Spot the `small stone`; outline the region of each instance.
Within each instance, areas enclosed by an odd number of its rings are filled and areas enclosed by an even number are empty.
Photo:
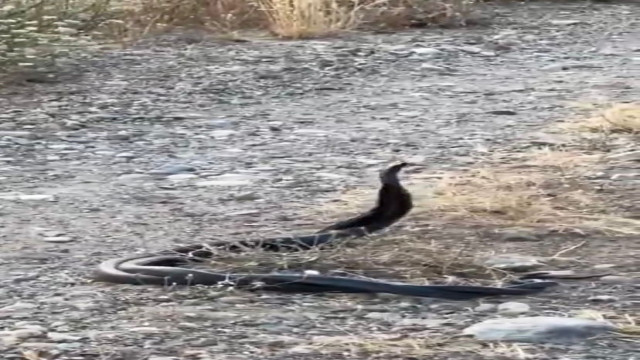
[[[154,175],[173,175],[177,174],[194,172],[196,170],[194,167],[187,165],[177,164],[175,165],[166,165],[149,171],[148,173]]]
[[[34,337],[39,337],[43,335],[45,331],[43,329],[39,328],[27,328],[23,329],[20,329],[12,331],[10,335],[16,338],[21,340]]]
[[[0,312],[9,312],[14,311],[29,310],[37,308],[37,305],[35,304],[24,302],[15,302],[17,303],[0,308]]]
[[[43,194],[23,194],[9,193],[0,194],[0,199],[7,200],[14,200],[37,201],[52,201],[56,199],[53,195]]]
[[[463,47],[458,47],[458,49],[464,52],[474,54],[478,54],[484,51],[480,48],[479,47],[469,46],[461,46]]]
[[[155,327],[136,327],[134,328],[129,329],[130,331],[139,333],[144,334],[156,334],[164,332],[160,329]]]
[[[420,65],[421,70],[422,69],[427,70],[437,71],[446,72],[450,71],[447,68],[440,66],[429,64],[424,63]]]
[[[553,25],[564,26],[580,24],[583,22],[580,20],[560,19],[556,20],[552,20],[549,22]]]
[[[539,268],[544,265],[538,257],[520,255],[516,254],[504,254],[488,258],[484,263],[485,266],[503,270],[508,270],[518,272],[528,271]]]
[[[52,332],[48,332],[50,333],[47,333],[47,338],[53,341],[58,342],[60,342],[79,341],[83,337],[62,333]]]
[[[74,241],[74,239],[68,236],[49,236],[51,237],[46,237],[43,239],[45,242],[54,243],[66,243]]]
[[[525,313],[530,310],[530,306],[528,304],[517,302],[506,302],[498,305],[497,310],[501,315],[517,315]]]
[[[167,177],[168,180],[178,182],[187,180],[195,178],[198,178],[198,176],[194,174],[176,174],[167,176]]]
[[[616,264],[599,264],[592,267],[595,269],[608,269],[613,268],[619,265]]]
[[[134,153],[130,152],[123,152],[115,155],[115,157],[119,158],[132,159],[136,157],[136,156]]]
[[[463,330],[463,334],[472,335],[478,340],[491,341],[513,341],[529,343],[558,343],[563,344],[575,342],[585,339],[607,332],[615,330],[615,326],[607,322],[576,318],[544,317],[528,317],[493,319],[487,320],[473,325]]]
[[[415,54],[432,57],[438,56],[444,54],[444,52],[434,48],[412,48],[414,49],[409,50]]]
[[[509,116],[513,115],[517,115],[517,112],[512,110],[492,110],[487,112],[494,115],[509,115]]]
[[[498,307],[494,304],[482,304],[474,308],[474,311],[477,312],[487,312],[495,310]]]
[[[11,137],[33,138],[33,133],[29,131],[0,131],[0,137],[6,136]]]
[[[202,181],[195,184],[197,186],[203,187],[214,186],[239,186],[248,185],[252,183],[252,178],[244,175],[238,174],[226,174],[210,178],[211,180]]]
[[[600,295],[596,296],[593,296],[588,298],[589,301],[600,302],[614,302],[619,300],[619,298],[614,296],[606,295]]]
[[[210,132],[210,136],[217,139],[221,139],[226,138],[232,135],[237,133],[237,131],[233,130],[226,130],[223,129],[219,130],[215,130]]]
[[[609,275],[601,278],[600,279],[601,282],[609,284],[620,284],[633,283],[635,280],[632,278],[623,276],[613,275]]]
[[[6,336],[0,335],[0,344],[1,344],[8,347],[11,346],[19,344],[22,341],[18,338],[13,336]]]

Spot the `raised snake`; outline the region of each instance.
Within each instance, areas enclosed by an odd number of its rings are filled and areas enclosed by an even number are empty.
[[[537,293],[558,283],[550,281],[542,281],[544,272],[536,279],[523,277],[510,286],[500,287],[461,285],[417,285],[395,282],[340,276],[319,275],[304,273],[278,273],[258,274],[224,273],[184,267],[190,263],[201,262],[207,258],[212,258],[217,250],[236,252],[244,249],[259,248],[266,251],[297,251],[306,250],[322,245],[333,245],[336,240],[348,238],[361,237],[388,227],[409,213],[413,207],[411,194],[401,185],[397,174],[408,164],[403,162],[390,167],[380,173],[381,185],[375,207],[363,214],[331,225],[313,234],[306,235],[234,242],[222,242],[188,245],[157,253],[149,253],[108,260],[101,263],[94,274],[94,279],[103,282],[138,285],[208,285],[231,284],[237,288],[252,290],[258,289],[285,292],[296,292],[383,293],[454,300],[466,300],[480,297],[506,295],[525,295]]]

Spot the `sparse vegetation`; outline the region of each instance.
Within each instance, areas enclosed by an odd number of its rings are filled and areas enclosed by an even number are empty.
[[[85,0],[67,1],[45,0],[1,0],[0,5],[0,71],[15,67],[29,68],[36,67],[54,59],[58,56],[63,56],[78,48],[85,48],[94,44],[91,34],[102,21],[109,8],[109,0]]]
[[[587,108],[595,110],[596,114],[590,117],[578,119],[561,124],[564,129],[593,133],[609,135],[610,134],[640,134],[640,103],[619,103],[599,108],[592,105],[587,106]]]
[[[114,42],[125,44],[151,33],[170,30],[179,27],[195,27],[229,35],[245,29],[267,30],[281,38],[298,39],[325,36],[360,27],[401,27],[435,25],[464,25],[464,21],[475,1],[471,0],[237,0],[142,0],[131,2],[120,0],[0,0],[0,73],[15,67],[36,67],[74,50],[86,50],[103,42]]]

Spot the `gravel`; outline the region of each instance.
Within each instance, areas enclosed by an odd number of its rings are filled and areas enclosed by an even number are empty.
[[[419,30],[390,34],[350,34],[339,38],[302,41],[270,41],[254,39],[246,43],[229,43],[208,39],[189,45],[176,33],[150,39],[130,48],[68,61],[73,76],[56,82],[8,86],[0,89],[0,249],[0,352],[5,360],[22,359],[22,351],[40,351],[46,359],[327,359],[370,358],[363,349],[371,349],[380,359],[421,358],[410,345],[393,350],[383,338],[408,338],[421,342],[451,338],[477,322],[499,317],[500,304],[510,299],[456,302],[386,296],[317,295],[237,292],[214,288],[173,289],[91,283],[91,270],[101,261],[135,251],[164,249],[178,243],[272,235],[319,228],[329,221],[308,215],[308,210],[327,203],[349,188],[377,186],[377,172],[392,161],[413,159],[421,164],[420,172],[466,167],[491,149],[539,147],[541,142],[559,144],[565,140],[530,136],[548,124],[572,113],[566,102],[595,100],[636,101],[640,79],[640,5],[632,3],[537,3],[486,6],[494,21],[491,27]],[[605,282],[571,281],[536,297],[515,299],[530,317],[589,309],[624,314],[637,311],[637,285],[632,281],[634,241],[604,238],[590,260],[623,270]],[[579,344],[530,350],[544,358],[629,360],[635,343],[613,337]],[[419,347],[433,359],[510,358],[503,354],[480,355],[487,349],[466,341]],[[557,243],[521,234],[491,246],[509,250],[545,252]],[[634,160],[606,171],[610,175],[638,170]],[[617,189],[637,191],[637,181],[622,177]],[[376,346],[340,346],[354,335]],[[409,219],[394,230],[401,232],[413,223]]]

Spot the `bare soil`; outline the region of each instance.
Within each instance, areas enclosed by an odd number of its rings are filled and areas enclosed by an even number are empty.
[[[575,113],[568,101],[638,101],[640,78],[640,3],[537,2],[485,6],[492,25],[458,29],[424,29],[391,34],[357,33],[329,39],[296,42],[255,39],[245,43],[224,42],[203,34],[172,34],[150,39],[130,48],[67,61],[67,73],[54,82],[14,84],[0,89],[0,220],[0,330],[9,331],[37,325],[40,332],[16,342],[0,343],[2,359],[23,359],[22,351],[45,349],[49,359],[483,359],[524,358],[516,351],[453,337],[467,326],[497,314],[472,310],[480,303],[524,302],[532,306],[529,315],[559,315],[593,308],[621,321],[625,314],[638,318],[638,283],[610,284],[594,281],[568,281],[535,297],[459,302],[386,296],[315,295],[233,292],[202,288],[174,289],[92,283],[90,273],[100,261],[137,251],[166,249],[178,243],[295,233],[322,227],[332,219],[312,217],[309,210],[328,203],[350,189],[376,186],[377,171],[396,159],[423,163],[418,172],[465,168],[474,165],[480,149],[522,151],[541,142],[537,134],[550,124]],[[628,277],[637,276],[640,241],[636,235],[553,233],[536,242],[503,242],[489,235],[491,229],[457,224],[437,224],[411,216],[382,236],[394,236],[421,227],[425,240],[454,245],[466,244],[475,251],[547,256],[586,240],[585,244],[568,254],[578,262],[553,265],[558,268],[603,269]],[[631,360],[637,358],[638,339],[610,336],[571,346],[522,346],[530,358]],[[630,176],[609,182],[612,174],[638,172],[638,165],[628,164],[591,177],[594,186],[603,186],[614,207],[633,215],[639,203],[638,179]],[[168,163],[195,167],[194,176],[149,174]],[[359,339],[356,345],[338,345],[350,336]],[[16,193],[40,196],[11,200]],[[592,299],[602,295],[613,296],[604,302]]]

